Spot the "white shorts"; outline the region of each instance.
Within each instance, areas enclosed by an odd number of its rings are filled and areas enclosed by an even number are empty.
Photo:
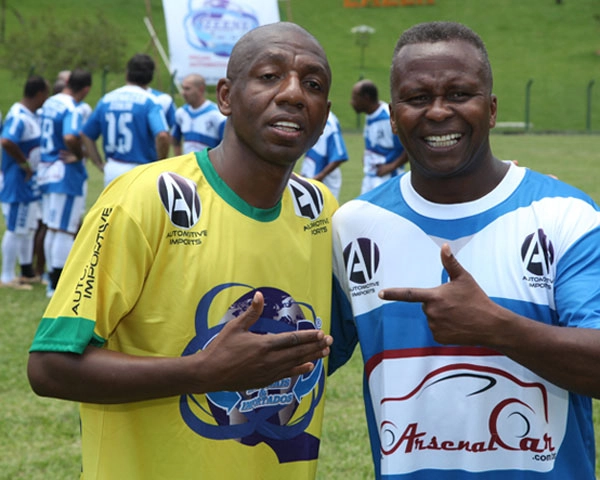
[[[5,218],[6,224],[6,229],[17,234],[26,234],[37,229],[38,219],[37,214],[37,210],[35,207],[35,201],[30,203],[2,203],[2,212]]]
[[[134,163],[118,161],[111,158],[107,158],[107,162],[104,166],[104,188],[113,180],[117,177],[127,172],[140,165],[139,163]]]
[[[69,233],[76,234],[79,228],[85,209],[85,200],[83,196],[76,196],[59,193],[49,193],[43,195],[42,206],[42,222],[49,228],[55,230],[64,231]]]

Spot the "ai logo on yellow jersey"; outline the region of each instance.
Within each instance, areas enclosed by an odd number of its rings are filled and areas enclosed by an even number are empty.
[[[165,172],[160,175],[157,182],[158,191],[163,205],[173,225],[183,229],[190,229],[197,223],[200,217],[201,209],[200,199],[197,192],[196,185],[192,180],[183,177],[171,172]]]
[[[320,216],[324,206],[324,200],[322,192],[313,184],[293,174],[288,183],[289,188],[293,198],[294,208],[297,215],[303,217],[314,220]]]

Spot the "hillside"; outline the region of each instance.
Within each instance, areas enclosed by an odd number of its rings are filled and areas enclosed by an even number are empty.
[[[596,0],[563,0],[560,5],[553,0],[435,0],[435,5],[393,7],[343,8],[343,0],[289,0],[280,2],[281,17],[296,22],[309,30],[322,42],[329,56],[334,76],[334,83],[331,95],[333,106],[345,129],[357,129],[357,119],[349,104],[350,91],[354,82],[362,77],[372,78],[380,87],[382,99],[388,100],[388,75],[391,53],[398,35],[406,28],[418,22],[433,20],[453,20],[465,23],[480,33],[487,45],[495,76],[495,92],[499,98],[499,121],[525,121],[526,84],[530,81],[530,119],[536,131],[586,131],[588,96],[590,90],[592,130],[600,132],[600,38],[600,2]],[[7,0],[6,34],[23,28],[13,10],[26,20],[43,12],[61,17],[66,29],[72,16],[103,14],[126,32],[129,45],[129,55],[139,51],[154,52],[142,18],[149,12],[163,45],[167,47],[162,4],[157,0],[121,2],[117,0],[100,0],[85,3],[74,0],[24,0],[20,2]],[[12,103],[20,97],[23,80],[0,68],[0,110],[5,112]],[[361,51],[350,31],[353,26],[367,24],[376,30],[364,52],[364,65],[361,69]],[[97,73],[89,102],[94,103],[100,95],[103,81],[101,73]],[[106,89],[114,88],[123,82],[122,72],[107,75]],[[155,82],[158,87],[168,88],[168,75],[164,67]]]

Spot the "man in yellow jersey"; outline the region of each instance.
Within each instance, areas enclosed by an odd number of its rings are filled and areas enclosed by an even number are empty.
[[[323,49],[313,36],[297,25],[283,22],[256,28],[242,37],[231,54],[226,77],[217,84],[219,110],[229,117],[222,142],[218,147],[139,167],[119,177],[107,187],[85,219],[56,292],[48,306],[30,350],[28,376],[36,394],[81,402],[82,479],[146,480],[215,478],[314,479],[320,439],[326,362],[332,340],[329,335],[331,292],[331,217],[338,204],[329,191],[320,184],[292,174],[296,162],[316,141],[324,128],[329,109],[330,68]]]

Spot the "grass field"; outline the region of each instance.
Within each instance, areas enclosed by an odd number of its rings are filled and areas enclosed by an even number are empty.
[[[0,395],[0,480],[68,480],[78,478],[80,445],[77,407],[73,403],[36,397],[30,390],[26,377],[27,351],[40,318],[47,303],[42,286],[37,286],[33,292],[18,292],[0,289]],[[319,480],[359,480],[373,478],[362,399],[362,366],[360,354],[355,354],[351,362],[339,371],[329,380],[321,457],[318,473]],[[592,135],[492,135],[492,144],[497,156],[507,159],[518,159],[521,165],[556,175],[562,179],[585,190],[600,203],[600,156],[600,137]],[[351,158],[343,167],[344,180],[341,201],[346,201],[358,193],[361,176],[362,137],[356,133],[346,133],[345,137]],[[90,168],[90,202],[95,199],[101,188],[102,180],[97,170]],[[596,429],[600,434],[600,418],[597,414]],[[600,413],[597,402],[594,408]]]

